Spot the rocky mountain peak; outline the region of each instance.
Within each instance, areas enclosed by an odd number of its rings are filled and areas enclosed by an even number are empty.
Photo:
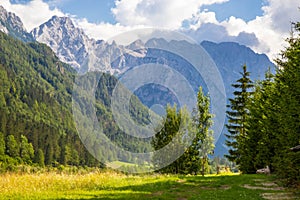
[[[33,39],[29,33],[26,30],[20,18],[13,13],[7,11],[4,7],[0,5],[0,31],[1,31],[14,37],[26,42],[28,41],[32,41]]]
[[[84,60],[88,56],[89,48],[96,42],[93,40],[88,38],[88,37],[83,31],[83,30],[76,27],[75,26],[71,19],[67,17],[63,17],[53,16],[50,20],[36,28],[32,30],[31,34],[39,42],[47,44],[57,55],[62,61],[67,63],[74,67],[75,69],[79,69]]]

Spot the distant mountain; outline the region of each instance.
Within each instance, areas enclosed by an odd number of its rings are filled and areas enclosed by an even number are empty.
[[[14,37],[18,39],[26,42],[30,41],[34,41],[34,39],[26,30],[20,18],[13,13],[9,12],[7,12],[0,4],[0,31],[1,31]]]
[[[239,44],[234,42],[228,42],[216,43],[207,41],[203,41],[201,44],[203,48],[207,51],[216,64],[222,75],[224,83],[228,85],[226,85],[227,94],[230,95],[232,92],[230,85],[236,80],[240,78],[241,66],[247,64],[247,69],[250,73],[250,78],[253,80],[264,79],[265,74],[269,67],[272,72],[275,72],[275,65],[269,59],[265,54],[260,54],[256,53],[248,47]]]
[[[111,57],[119,53],[123,54],[126,50],[123,46],[120,46],[115,43],[109,44],[101,40],[97,41],[88,37],[83,31],[83,30],[76,27],[75,26],[70,18],[66,17],[61,17],[53,16],[50,20],[36,28],[31,31],[31,35],[38,41],[46,44],[56,53],[60,60],[68,64],[69,64],[77,70],[82,72],[91,71],[97,71],[106,72],[112,74],[117,74],[121,73],[123,66],[122,59],[119,64],[115,62],[113,69],[111,66]],[[94,65],[88,65],[89,60],[91,55],[95,55]]]
[[[32,36],[38,41],[47,44],[58,56],[61,60],[69,64],[78,70],[85,71],[91,71],[96,70],[113,74],[121,74],[133,66],[141,63],[138,59],[149,57],[148,49],[145,48],[145,45],[142,41],[138,40],[127,46],[118,45],[114,42],[110,44],[102,40],[97,41],[88,37],[84,32],[73,24],[72,20],[67,17],[61,17],[54,16],[50,20],[36,28],[31,32]],[[239,68],[243,65],[246,64],[251,72],[253,79],[264,78],[264,74],[267,66],[274,66],[265,54],[258,54],[246,46],[233,42],[225,42],[217,44],[209,41],[203,41],[201,44],[213,59],[224,77],[226,82],[231,82],[227,78],[231,77],[233,72],[238,77]],[[88,59],[93,55],[96,60],[94,66],[87,66]],[[118,56],[118,59],[113,61],[110,59]],[[132,52],[132,49],[139,49],[141,50]]]

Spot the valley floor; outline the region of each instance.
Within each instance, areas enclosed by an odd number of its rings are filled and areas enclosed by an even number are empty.
[[[155,175],[126,175],[113,172],[97,172],[82,174],[66,174],[54,172],[44,173],[27,174],[9,173],[0,175],[0,199],[128,199],[132,200],[137,199],[170,199],[181,200],[194,199],[209,200],[220,199],[224,200],[229,199],[243,199],[247,200],[256,199],[300,199],[300,194],[295,191],[284,188],[278,185],[272,176],[258,175],[218,175],[202,177],[198,176]]]

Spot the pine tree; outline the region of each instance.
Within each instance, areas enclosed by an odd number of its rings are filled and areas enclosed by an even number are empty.
[[[290,152],[289,148],[300,144],[300,67],[300,22],[294,24],[294,30],[293,37],[287,40],[289,42],[289,46],[282,52],[282,59],[276,60],[279,70],[275,78],[277,93],[272,99],[273,103],[276,107],[274,114],[277,116],[277,121],[271,123],[278,129],[271,129],[277,134],[273,144],[275,148],[275,155],[273,159],[274,171],[283,178],[285,178],[290,184],[300,182],[300,173],[299,175],[300,167],[300,153]]]
[[[176,137],[178,141],[174,142],[179,146],[171,146],[170,152],[176,149],[180,149],[180,145],[188,146],[188,142],[192,142],[189,147],[184,150],[182,155],[175,161],[171,164],[158,171],[165,173],[167,173],[195,174],[201,171],[202,175],[207,171],[208,159],[208,155],[213,153],[214,145],[213,131],[210,129],[212,125],[212,115],[209,111],[210,103],[209,105],[210,98],[204,95],[201,87],[200,86],[197,98],[197,104],[194,110],[192,120],[189,113],[185,107],[181,109],[177,112],[176,106],[172,107],[168,105],[166,109],[166,115],[163,121],[164,125],[162,129],[160,129],[153,139],[152,144],[155,150],[158,150],[164,147],[174,140],[175,134],[180,136]],[[170,154],[154,154],[154,165],[159,168],[159,166],[163,165],[165,161],[169,159],[171,160],[174,155]]]
[[[231,161],[237,162],[237,164],[241,162],[241,154],[243,154],[244,145],[243,142],[246,138],[247,134],[247,119],[249,116],[248,105],[248,101],[252,94],[251,90],[254,85],[250,78],[249,79],[250,74],[247,70],[246,64],[245,66],[244,64],[242,73],[240,73],[242,77],[236,81],[237,82],[231,85],[236,89],[233,94],[234,94],[234,98],[229,98],[230,105],[228,105],[229,109],[227,112],[228,122],[226,126],[229,134],[226,134],[227,139],[225,144],[230,148],[229,153],[230,154],[225,156]]]
[[[271,129],[277,129],[276,124],[270,123],[277,121],[277,114],[273,112],[275,108],[272,100],[272,96],[277,93],[276,88],[274,82],[274,77],[269,70],[266,74],[265,80],[258,82],[255,88],[254,93],[248,106],[250,115],[248,119],[248,124],[247,138],[244,145],[246,147],[243,152],[244,156],[243,160],[240,164],[240,168],[242,168],[244,173],[255,173],[257,169],[263,168],[267,166],[272,168],[272,158],[274,155],[274,144],[275,132]]]
[[[0,159],[1,161],[1,157],[2,159],[5,154],[5,142],[3,133],[0,131]]]
[[[35,160],[34,158],[35,163],[37,163],[40,167],[44,167],[45,165],[45,161],[44,154],[42,150],[43,149],[38,149],[38,150],[35,155]]]

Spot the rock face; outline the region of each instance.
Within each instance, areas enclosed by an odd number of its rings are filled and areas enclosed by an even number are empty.
[[[95,42],[89,39],[84,33],[81,29],[75,27],[73,23],[70,18],[66,17],[61,17],[53,16],[50,20],[36,28],[32,30],[31,34],[39,42],[47,44],[57,55],[62,61],[69,64],[75,68],[75,69],[79,69],[84,60],[88,55],[89,47]]]
[[[250,78],[253,80],[264,79],[265,74],[269,67],[272,72],[276,71],[274,70],[274,65],[265,54],[258,54],[249,48],[243,45],[239,45],[238,43],[232,42],[224,42],[219,44],[207,41],[203,41],[201,44],[203,47],[209,54],[212,58],[216,64],[219,70],[222,75],[224,83],[226,84],[226,88],[229,96],[231,96],[231,89],[230,85],[236,81],[240,77],[241,67],[246,64],[247,65],[247,69],[250,73]]]
[[[26,42],[30,41],[34,41],[33,37],[27,32],[20,18],[13,13],[9,12],[6,11],[0,4],[0,31],[1,31],[14,37],[21,40]]]
[[[124,65],[124,58],[121,59],[119,63],[115,62],[113,68],[111,66],[111,58],[116,57],[123,55],[126,50],[123,46],[120,46],[113,42],[111,44],[107,43],[102,40],[97,41],[88,37],[83,31],[83,30],[76,27],[70,18],[66,17],[61,17],[53,16],[50,20],[36,28],[31,31],[31,35],[39,42],[47,44],[57,55],[62,61],[69,64],[77,70],[82,72],[95,70],[105,72],[112,74],[119,74],[123,71]]]

